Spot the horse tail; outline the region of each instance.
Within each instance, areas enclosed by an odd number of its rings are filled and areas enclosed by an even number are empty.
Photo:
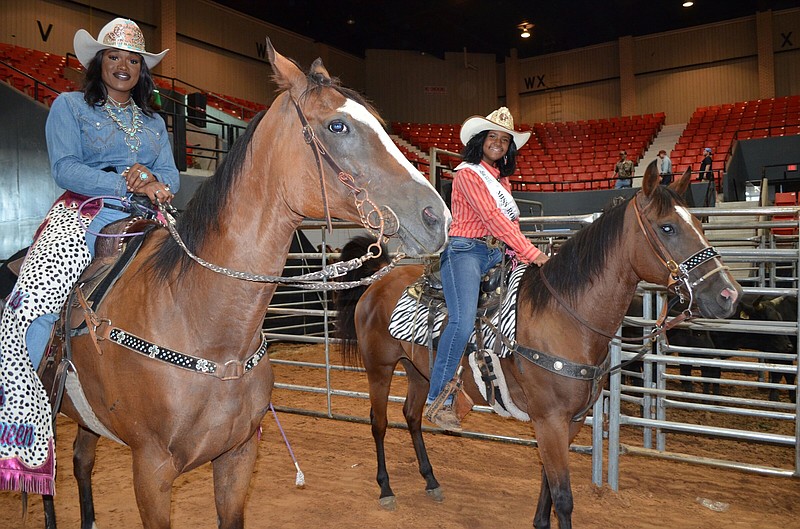
[[[359,286],[349,289],[337,291],[334,297],[334,306],[338,313],[334,336],[340,339],[340,348],[343,364],[348,365],[360,365],[360,359],[357,347],[357,338],[355,326],[355,311],[357,303],[367,288],[366,286]],[[360,267],[341,277],[340,281],[357,281],[369,276],[391,262],[385,245],[381,245],[382,251],[380,257],[368,260]],[[345,261],[365,255],[370,245],[375,244],[375,238],[368,236],[355,236],[341,250],[341,261]],[[374,247],[371,252],[376,253]]]

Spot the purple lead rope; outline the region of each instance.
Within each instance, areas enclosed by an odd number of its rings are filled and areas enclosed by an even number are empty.
[[[304,475],[300,468],[294,453],[290,445],[283,429],[277,415],[272,403],[270,402],[269,408],[272,412],[277,425],[286,445],[290,455],[292,459],[297,470],[296,481],[296,487],[302,488],[305,486]]]

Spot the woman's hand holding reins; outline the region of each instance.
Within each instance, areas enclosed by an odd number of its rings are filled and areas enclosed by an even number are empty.
[[[131,192],[142,194],[142,189],[149,183],[156,181],[156,178],[148,168],[136,162],[133,166],[126,168],[121,175],[126,179],[127,188]]]
[[[123,171],[123,175],[126,180],[128,190],[134,193],[147,196],[153,204],[162,203],[170,203],[174,195],[170,189],[169,185],[159,182],[150,170],[146,167],[137,163]]]
[[[537,256],[538,257],[534,258],[533,263],[539,266],[541,266],[546,263],[549,259],[549,258],[544,252],[540,252]]]
[[[145,184],[144,186],[137,194],[146,195],[153,204],[166,203],[170,203],[174,195],[171,191],[169,185],[156,181]]]

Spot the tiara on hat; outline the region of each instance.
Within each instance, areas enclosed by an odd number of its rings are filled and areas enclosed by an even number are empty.
[[[132,20],[124,20],[117,24],[107,33],[103,36],[102,43],[115,48],[124,49],[140,53],[145,51],[145,41],[144,36],[139,27]]]

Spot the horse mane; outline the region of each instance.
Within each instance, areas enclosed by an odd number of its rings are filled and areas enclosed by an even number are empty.
[[[574,306],[577,302],[580,294],[593,283],[598,280],[605,270],[608,258],[617,250],[620,244],[626,209],[632,197],[609,207],[595,222],[579,231],[562,245],[557,253],[542,268],[542,272],[556,293]],[[529,301],[535,313],[546,308],[553,297],[550,291],[542,281],[537,266],[529,266],[521,280],[519,298]],[[665,186],[657,186],[649,197],[650,202],[647,207],[653,209],[657,215],[663,216],[676,204],[684,204],[679,195]]]
[[[176,228],[187,247],[192,253],[197,254],[209,234],[220,229],[220,217],[248,153],[254,133],[265,113],[261,111],[251,120],[243,134],[235,141],[230,150],[212,176],[200,185],[187,205],[186,209],[177,220]],[[185,272],[192,262],[191,258],[181,249],[173,238],[169,237],[151,257],[148,263],[160,279],[165,281],[176,267],[180,267],[181,272]]]
[[[334,306],[338,314],[335,324],[334,336],[340,339],[340,349],[344,365],[358,366],[360,362],[357,346],[357,338],[355,326],[355,310],[356,304],[368,287],[364,286],[358,286],[350,289],[335,291],[333,296]],[[342,281],[357,281],[373,274],[391,262],[386,246],[382,243],[381,247],[383,251],[380,257],[366,261],[362,266],[351,271],[337,280]],[[376,242],[375,237],[363,235],[354,237],[343,247],[340,253],[340,261],[345,262],[351,259],[365,255],[369,247]]]

